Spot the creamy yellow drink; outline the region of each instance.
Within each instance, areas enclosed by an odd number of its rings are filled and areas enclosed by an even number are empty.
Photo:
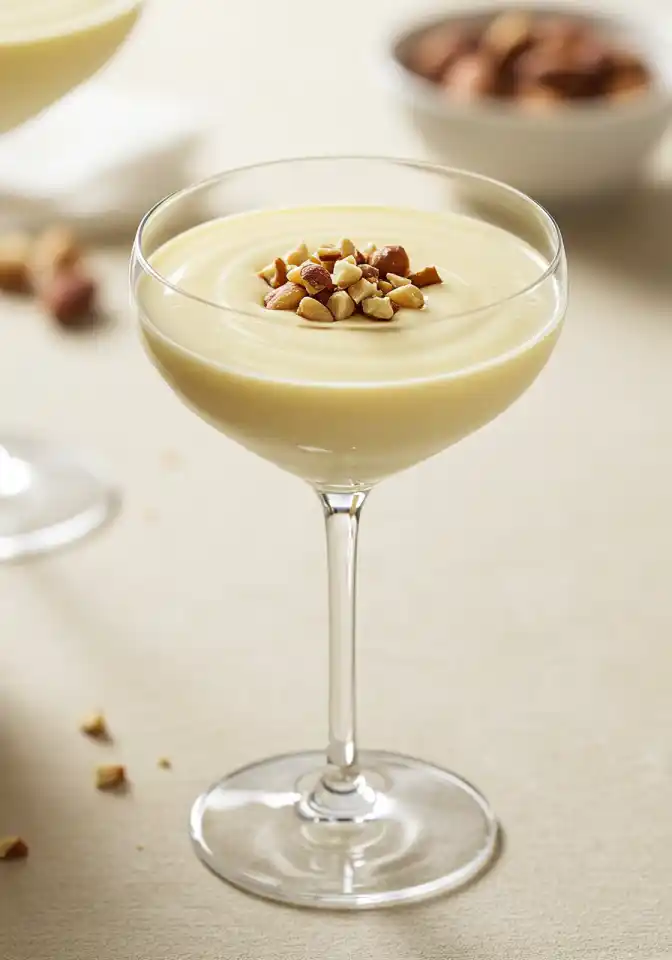
[[[367,485],[433,455],[497,416],[531,384],[549,357],[559,329],[563,306],[553,277],[540,282],[549,266],[529,244],[498,227],[457,213],[434,213],[398,207],[327,206],[255,211],[206,222],[162,244],[150,257],[152,273],[140,276],[136,290],[147,348],[165,379],[198,414],[244,446],[309,481],[333,488]],[[256,274],[270,261],[304,241],[310,250],[348,236],[359,246],[402,244],[414,265],[436,265],[444,282],[424,289],[426,305],[419,310],[401,309],[390,322],[376,323],[361,315],[329,324],[305,321],[294,312],[264,309],[263,302],[269,286]]]
[[[15,127],[39,112],[98,71],[109,59],[128,34],[139,15],[141,0],[0,0],[0,133]]]

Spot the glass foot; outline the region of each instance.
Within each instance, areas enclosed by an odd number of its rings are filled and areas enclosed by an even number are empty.
[[[415,902],[464,886],[494,861],[498,846],[498,824],[490,807],[476,789],[456,775],[414,758],[383,752],[363,752],[359,759],[362,776],[349,814],[347,795],[338,792],[328,814],[324,809],[324,755],[317,751],[271,758],[232,773],[199,798],[192,809],[190,826],[193,845],[202,862],[221,878],[251,893],[297,906],[338,909],[366,909]]]
[[[14,560],[49,551],[69,544],[91,533],[117,514],[120,504],[118,492],[90,470],[72,454],[42,441],[20,438],[1,438],[0,443],[0,561]]]

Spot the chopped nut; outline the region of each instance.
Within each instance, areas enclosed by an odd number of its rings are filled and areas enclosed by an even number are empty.
[[[357,252],[357,249],[352,241],[346,238],[341,239],[338,246],[341,254],[341,258],[344,259],[350,256],[355,256]]]
[[[328,272],[323,265],[318,265],[310,262],[300,267],[300,274],[302,282],[309,294],[315,294],[325,289],[329,289],[333,286],[331,278]]]
[[[21,837],[17,836],[0,837],[0,860],[18,860],[27,858],[29,851],[28,845]]]
[[[348,288],[348,294],[357,305],[367,298],[375,296],[377,292],[377,286],[372,282],[363,278]]]
[[[408,58],[408,64],[411,69],[426,79],[438,82],[457,57],[473,48],[473,40],[467,31],[452,24],[438,24],[422,33],[416,42]]]
[[[284,261],[280,258],[276,258],[274,262],[274,272],[270,280],[270,285],[276,289],[284,284],[287,280],[287,267]]]
[[[407,284],[394,289],[389,294],[389,299],[401,307],[413,309],[421,309],[424,305],[424,297],[420,289],[416,286],[412,284]]]
[[[492,95],[496,92],[498,80],[496,63],[486,51],[463,54],[446,74],[443,81],[446,89],[454,98],[467,101],[487,95]]]
[[[341,288],[346,288],[357,282],[362,276],[362,271],[359,266],[344,259],[335,262],[332,276],[334,284]]]
[[[331,244],[326,244],[319,247],[316,252],[317,255],[321,261],[334,261],[341,258],[341,252],[338,247]]]
[[[26,293],[31,291],[30,260],[30,238],[26,235],[19,233],[14,233],[0,237],[0,290],[10,293]]]
[[[94,319],[97,290],[97,283],[78,266],[60,269],[48,278],[39,289],[39,299],[55,320],[65,327],[77,326]]]
[[[274,310],[292,310],[296,309],[301,301],[306,295],[306,290],[301,286],[292,282],[288,282],[279,288],[267,294],[264,300],[264,304],[267,309]]]
[[[428,266],[419,271],[411,273],[409,277],[410,282],[417,287],[423,287],[443,282],[435,266]]]
[[[118,789],[127,785],[126,768],[121,765],[101,765],[96,768],[95,785],[101,791]]]
[[[64,225],[59,225],[47,229],[36,239],[32,247],[30,260],[31,271],[38,276],[74,267],[82,259],[82,250],[72,230]]]
[[[388,273],[387,278],[388,282],[392,284],[393,287],[399,287],[411,283],[410,278],[399,276],[393,273]]]
[[[340,290],[330,295],[327,305],[335,320],[343,320],[349,318],[355,312],[355,304],[348,292],[345,290]]]
[[[389,272],[393,273],[400,276],[407,276],[410,266],[408,254],[402,246],[396,245],[388,245],[374,252],[369,259],[370,264],[379,270],[379,274],[382,279],[386,279]]]
[[[288,271],[287,278],[290,282],[297,284],[302,284],[301,274],[299,265],[294,267]]]
[[[101,713],[95,713],[84,719],[80,725],[81,732],[95,739],[109,739],[109,732],[104,715]]]
[[[386,294],[387,294],[394,289],[393,285],[389,282],[384,280],[379,280],[377,285],[379,290]]]
[[[368,263],[371,257],[377,248],[375,243],[369,242],[362,248],[361,252]]]
[[[494,53],[501,61],[509,58],[522,51],[533,41],[533,21],[527,12],[510,10],[502,13],[494,18],[486,29],[481,39],[482,44]]]
[[[292,265],[299,266],[307,260],[309,259],[310,255],[308,248],[305,243],[301,243],[293,250],[287,253],[285,257],[285,260],[288,265]]]
[[[276,270],[275,266],[275,262],[274,262],[267,265],[258,272],[257,276],[266,281],[270,286],[271,279],[275,274]]]
[[[296,313],[304,319],[319,322],[333,322],[334,318],[330,310],[323,304],[311,297],[304,297],[300,303]]]
[[[379,277],[379,272],[377,268],[366,263],[361,266],[362,276],[366,279],[371,281],[377,284]]]
[[[386,297],[379,298],[377,297],[372,297],[362,301],[362,307],[363,311],[366,315],[378,320],[389,320],[393,318],[394,314],[394,310],[391,301]]]
[[[167,757],[160,757],[157,762],[158,767],[165,770],[169,770],[172,769],[172,764],[171,760]]]

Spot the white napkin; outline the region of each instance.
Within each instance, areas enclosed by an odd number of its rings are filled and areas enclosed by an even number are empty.
[[[66,219],[85,236],[98,238],[132,230],[153,203],[190,181],[189,164],[205,123],[189,105],[156,98],[116,92],[95,81],[79,89],[34,120],[0,138],[0,229],[33,228]]]

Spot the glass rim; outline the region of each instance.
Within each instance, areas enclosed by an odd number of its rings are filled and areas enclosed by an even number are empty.
[[[251,163],[227,169],[175,191],[156,202],[143,217],[137,229],[132,248],[132,264],[166,288],[191,301],[226,313],[251,317],[258,322],[272,322],[272,318],[265,318],[258,313],[213,301],[190,292],[173,283],[151,265],[142,250],[144,233],[156,216],[173,202],[180,202],[201,191],[220,184],[226,177],[251,171],[304,162],[374,162],[409,168],[491,186],[528,204],[541,218],[550,235],[554,252],[553,256],[540,276],[523,288],[489,303],[446,315],[446,320],[465,318],[496,308],[532,293],[557,273],[564,256],[564,244],[558,224],[546,208],[527,194],[499,180],[463,169],[416,159],[376,155],[344,155],[316,155],[296,156]]]

